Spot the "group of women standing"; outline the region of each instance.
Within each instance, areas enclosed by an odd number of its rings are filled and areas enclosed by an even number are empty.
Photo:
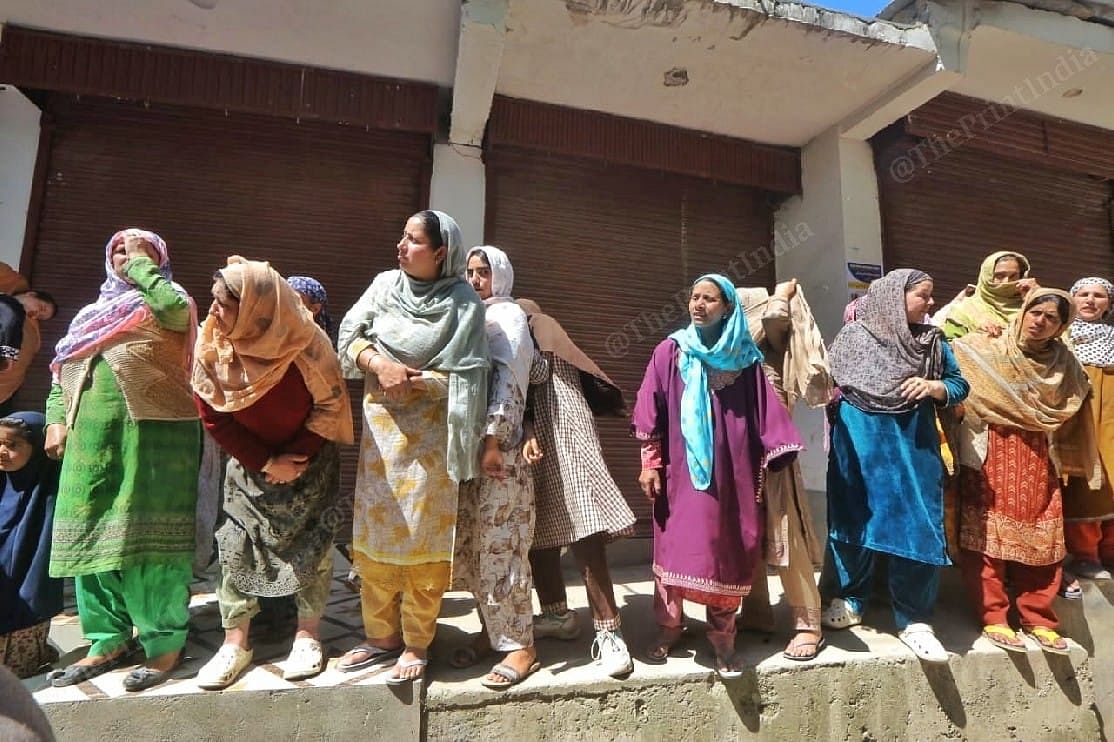
[[[583,572],[596,632],[592,653],[603,673],[618,677],[632,670],[604,552],[608,540],[630,533],[635,519],[604,464],[592,415],[625,413],[622,392],[538,305],[513,298],[514,270],[506,253],[489,245],[466,250],[456,223],[444,212],[423,211],[408,219],[397,247],[398,269],[380,273],[340,323],[336,349],[330,339],[323,286],[305,276],[287,281],[267,263],[233,256],[214,274],[210,310],[199,326],[194,302],[172,278],[166,244],[155,233],[125,229],[108,240],[101,296],[77,315],[57,349],[46,417],[24,414],[0,419],[0,556],[4,564],[2,635],[5,663],[42,667],[48,618],[59,609],[61,577],[73,577],[89,655],[53,675],[54,685],[76,684],[145,655],[124,681],[128,690],[146,689],[169,678],[185,647],[202,429],[220,449],[219,604],[226,642],[197,674],[201,688],[232,685],[253,660],[250,627],[264,597],[292,596],[299,618],[284,677],[311,678],[327,665],[318,630],[330,588],[333,543],[340,520],[338,446],[355,442],[346,378],[364,382],[351,555],[358,574],[366,639],[337,661],[342,672],[393,662],[386,682],[404,684],[424,675],[443,595],[451,586],[473,592],[484,630],[450,658],[460,668],[501,653],[482,683],[507,688],[539,669],[535,638],[578,635],[560,574],[559,549],[570,546]],[[745,625],[769,624],[766,565],[778,568],[795,621],[785,658],[810,661],[824,648],[823,628],[844,629],[862,622],[878,563],[885,558],[895,625],[902,640],[926,662],[948,660],[930,625],[941,567],[958,560],[986,638],[1009,651],[1026,646],[1007,620],[1010,584],[1024,631],[1049,652],[1065,652],[1051,599],[1073,587],[1059,566],[1070,549],[1075,575],[1101,580],[1113,553],[1114,332],[1109,281],[1086,277],[1068,292],[1036,286],[1023,255],[997,252],[986,259],[976,285],[931,318],[933,278],[916,269],[896,269],[872,284],[827,352],[796,281],[766,290],[736,288],[724,275],[704,274],[691,286],[689,323],[654,348],[632,412],[631,433],[641,444],[640,488],[653,503],[653,610],[659,629],[644,657],[663,663],[684,632],[683,600],[704,604],[716,672],[728,679],[744,671],[734,647],[740,605]],[[818,590],[812,566],[820,557],[796,456],[803,447],[789,411],[801,399],[827,408],[831,427],[825,572]],[[531,591],[536,588],[543,613],[533,616]]]
[[[1111,459],[1110,414],[1103,415],[1105,371],[1114,360],[1098,348],[1111,342],[1109,283],[1100,278],[1081,278],[1069,292],[1037,286],[1024,255],[1000,251],[984,260],[977,283],[930,319],[932,279],[919,271],[897,269],[874,283],[832,346],[832,373],[841,395],[833,405],[832,455],[828,475],[830,537],[826,567],[831,601],[824,614],[824,625],[837,629],[861,623],[875,553],[888,556],[891,599],[901,637],[924,661],[945,662],[948,656],[928,624],[940,567],[957,560],[985,639],[1009,651],[1025,651],[1027,645],[1008,620],[1012,593],[1022,630],[1048,653],[1068,652],[1052,602],[1058,592],[1069,598],[1081,595],[1073,579],[1061,580],[1066,541],[1077,544],[1070,568],[1082,577],[1109,578],[1099,560],[1104,521],[1114,516],[1114,501],[1110,494]],[[949,517],[943,504],[945,489],[958,500]],[[954,529],[945,528],[947,517],[958,519]],[[1065,514],[1077,516],[1065,529]]]

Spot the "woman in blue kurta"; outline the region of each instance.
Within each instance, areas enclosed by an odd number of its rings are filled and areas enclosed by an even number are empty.
[[[842,397],[833,404],[828,486],[829,506],[828,564],[838,581],[837,594],[823,614],[823,625],[837,630],[859,624],[871,586],[877,554],[889,557],[889,583],[895,619],[901,640],[925,661],[944,662],[948,657],[928,623],[937,592],[939,566],[949,564],[944,533],[942,487],[944,472],[935,420],[936,408],[960,403],[970,390],[939,330],[923,322],[932,305],[933,279],[918,269],[898,269],[875,281],[859,305],[855,320],[839,331],[830,351],[831,371]]]

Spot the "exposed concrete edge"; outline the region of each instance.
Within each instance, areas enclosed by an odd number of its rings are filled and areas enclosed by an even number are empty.
[[[412,686],[400,686],[397,692],[384,684],[274,690],[196,693],[179,695],[129,697],[46,703],[41,705],[60,741],[97,739],[150,740],[284,740],[341,739],[355,732],[367,739],[390,739],[394,742],[416,742],[422,738],[421,682]]]
[[[772,19],[813,26],[821,30],[857,38],[871,42],[907,47],[935,54],[936,44],[928,27],[925,23],[903,24],[879,18],[871,19],[804,3],[779,0],[713,0],[718,4],[728,5],[743,10],[763,14]]]
[[[1032,739],[1099,739],[1100,723],[1094,712],[1088,655],[1076,646],[1069,657],[1047,660],[1035,649],[1019,661],[998,650],[969,652],[945,666],[923,666],[912,658],[871,655],[864,659],[788,666],[789,662],[762,663],[738,680],[721,682],[709,670],[662,677],[636,676],[625,682],[601,682],[514,689],[502,694],[431,689],[427,699],[426,726],[428,739],[598,740],[603,739],[669,740],[686,739],[829,739],[833,740],[966,738],[971,740]]]

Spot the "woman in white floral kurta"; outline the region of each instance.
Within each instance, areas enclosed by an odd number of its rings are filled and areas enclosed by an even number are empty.
[[[534,527],[533,477],[521,454],[526,392],[536,354],[525,314],[510,297],[514,272],[504,252],[485,245],[469,252],[466,277],[486,304],[485,326],[492,359],[493,373],[490,385],[480,477],[461,485],[453,568],[453,587],[474,593],[490,647],[507,654],[482,681],[487,687],[504,688],[516,684],[538,668],[533,636],[531,591],[533,586],[528,556]],[[486,650],[482,635],[473,645]],[[465,651],[474,656],[480,652],[471,647]]]

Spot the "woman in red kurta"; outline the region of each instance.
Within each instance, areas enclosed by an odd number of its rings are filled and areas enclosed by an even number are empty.
[[[961,566],[986,638],[1006,650],[1025,651],[1025,643],[1006,622],[1011,600],[1004,584],[1010,582],[1023,629],[1047,652],[1066,653],[1069,645],[1056,631],[1058,620],[1052,604],[1058,588],[1064,552],[1061,476],[1100,477],[1087,399],[1089,383],[1078,361],[1060,338],[1075,315],[1070,295],[1058,289],[1035,289],[1028,294],[1021,309],[998,339],[977,332],[955,341],[952,347],[963,374],[972,386],[959,432],[961,522],[960,526]]]

